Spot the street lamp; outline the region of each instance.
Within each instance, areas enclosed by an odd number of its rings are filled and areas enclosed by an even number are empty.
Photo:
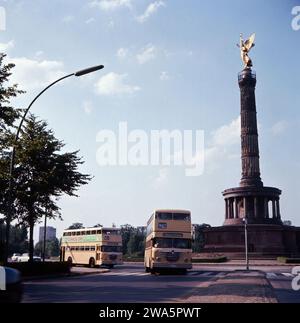
[[[11,224],[13,209],[13,175],[15,163],[16,146],[22,126],[29,111],[32,106],[39,97],[51,87],[57,83],[67,78],[74,76],[79,77],[102,69],[105,67],[102,65],[98,65],[96,66],[90,67],[67,75],[60,78],[53,82],[40,92],[31,102],[25,111],[23,115],[16,133],[14,140],[13,147],[11,155],[10,164],[9,175],[8,198],[8,209],[6,223],[6,237],[5,242],[6,240],[5,257],[5,263],[8,260],[9,248],[10,222]]]
[[[248,221],[246,217],[243,220],[244,225],[245,239],[245,253],[246,267],[247,272],[249,270],[249,266],[248,249],[248,232],[247,227]]]

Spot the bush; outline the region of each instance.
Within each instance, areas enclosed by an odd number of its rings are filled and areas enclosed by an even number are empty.
[[[194,258],[192,259],[192,263],[220,263],[227,262],[227,260],[228,260],[226,256],[218,256],[220,257],[215,257],[199,258]]]
[[[20,271],[23,276],[39,276],[55,274],[66,274],[70,273],[70,264],[67,262],[36,262],[32,263],[26,262],[21,262],[17,263],[11,263],[7,266],[14,268]]]
[[[296,263],[296,264],[300,263],[300,258],[293,258],[281,257],[277,257],[277,261],[281,263],[287,263],[285,264],[292,263],[290,264]]]

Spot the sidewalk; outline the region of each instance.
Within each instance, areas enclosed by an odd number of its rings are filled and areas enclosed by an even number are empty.
[[[236,271],[228,273],[225,276],[213,281],[204,282],[195,287],[191,295],[186,300],[187,303],[278,303],[272,288],[266,278],[264,273],[257,271],[242,271],[236,270]]]

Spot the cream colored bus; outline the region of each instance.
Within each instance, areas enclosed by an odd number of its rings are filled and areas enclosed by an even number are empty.
[[[88,265],[92,267],[103,265],[107,266],[111,268],[115,265],[120,265],[123,263],[122,258],[122,239],[120,229],[114,228],[83,228],[85,229],[65,230],[63,233],[61,244],[61,261],[67,261],[75,265],[79,264],[84,265]]]
[[[155,210],[148,221],[147,226],[147,231],[144,262],[146,272],[156,273],[157,272],[168,269],[173,269],[185,273],[187,270],[192,268],[192,264],[191,260],[192,256],[191,241],[192,243],[191,220],[191,215],[190,211],[184,210]]]

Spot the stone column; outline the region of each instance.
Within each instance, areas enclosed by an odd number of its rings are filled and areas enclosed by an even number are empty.
[[[257,218],[258,216],[258,198],[256,197],[254,197],[254,217]]]
[[[281,217],[280,212],[280,208],[279,199],[277,199],[276,202],[276,208],[277,218],[280,219]]]
[[[276,211],[275,200],[273,197],[272,202],[272,216],[274,220],[276,217]]]
[[[268,198],[265,198],[264,201],[264,216],[265,218],[269,218],[269,214],[268,203]]]
[[[225,219],[228,219],[228,202],[226,198],[225,201]]]
[[[243,199],[244,213],[244,217],[246,218],[248,216],[247,211],[247,200],[245,196]]]
[[[238,200],[239,199],[235,198],[235,218],[238,219],[239,218],[238,207]]]

